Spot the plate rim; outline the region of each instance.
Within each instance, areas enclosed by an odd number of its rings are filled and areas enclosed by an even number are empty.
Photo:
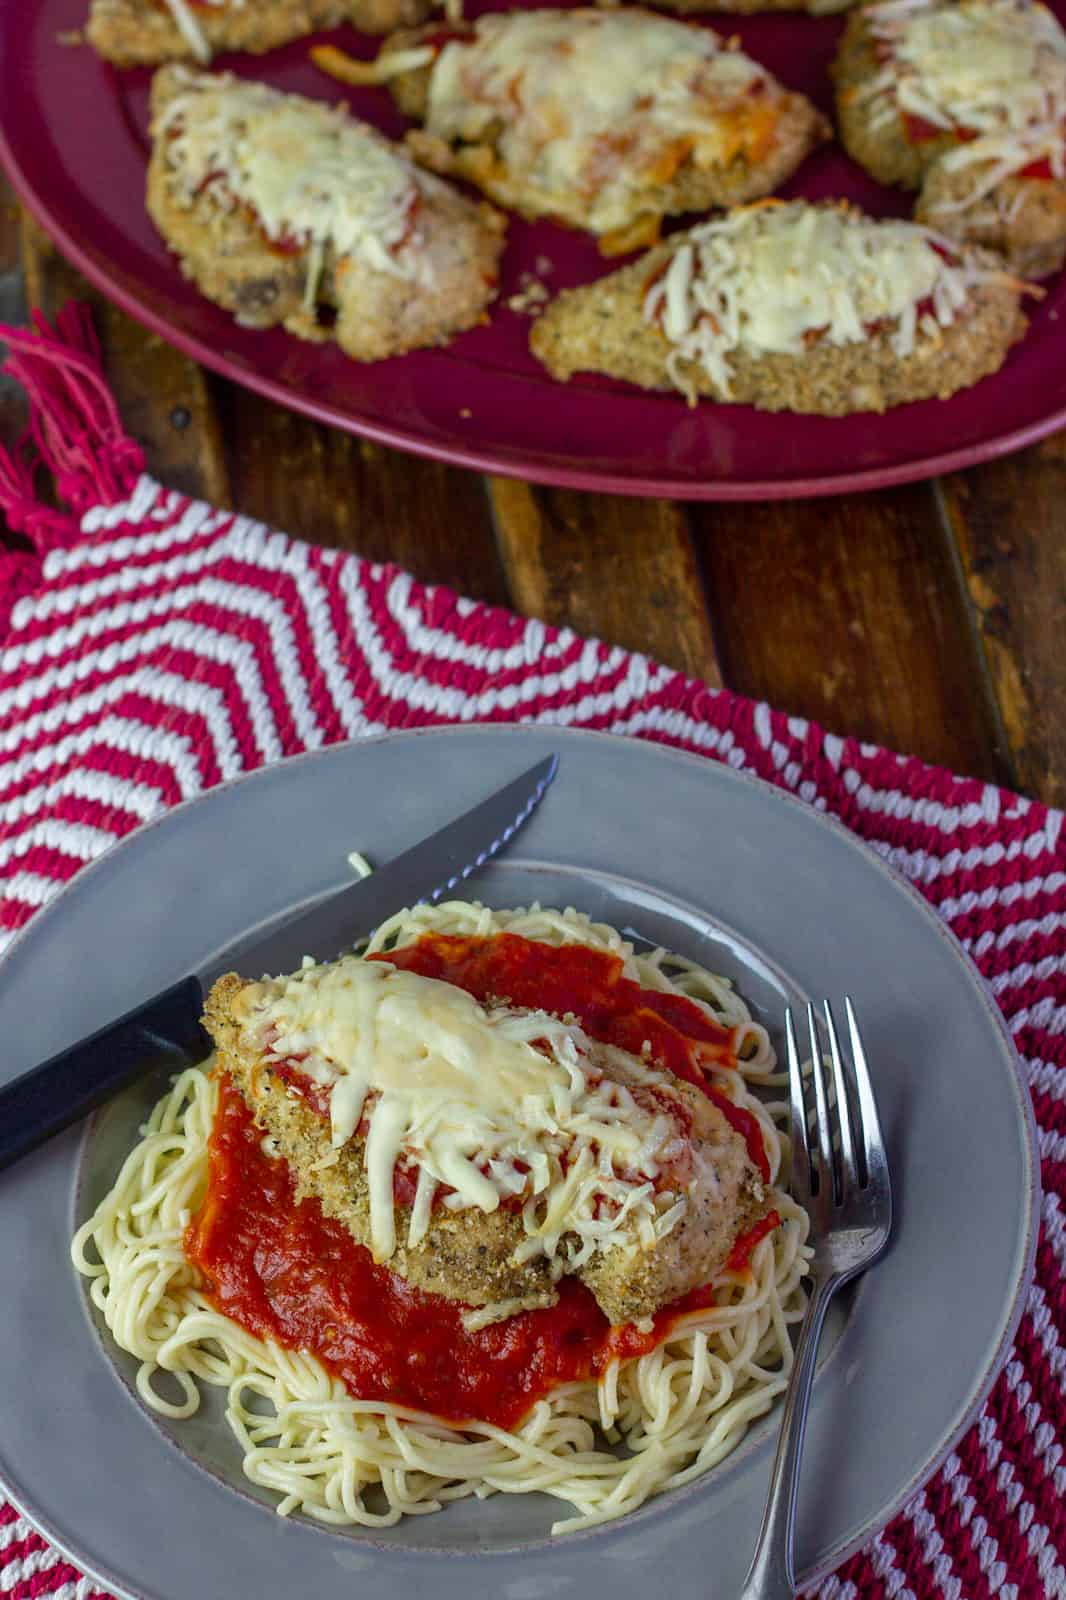
[[[749,502],[832,497],[919,482],[988,462],[1023,449],[1066,426],[1066,404],[1026,424],[955,449],[926,455],[893,465],[786,479],[691,480],[665,475],[620,475],[609,470],[545,465],[504,446],[481,449],[455,438],[451,443],[439,443],[407,427],[360,418],[312,394],[291,387],[253,367],[245,367],[152,308],[114,276],[104,261],[98,261],[69,229],[58,209],[39,193],[19,163],[0,112],[0,162],[21,201],[64,256],[105,297],[181,353],[224,378],[279,405],[346,433],[448,465],[557,488],[694,502]]]
[[[105,867],[118,851],[139,841],[175,816],[205,804],[215,795],[299,764],[321,762],[340,753],[386,743],[475,735],[503,736],[518,743],[531,732],[558,743],[609,743],[624,748],[639,745],[729,782],[766,791],[847,845],[915,905],[929,926],[949,948],[999,1038],[1019,1114],[1028,1179],[1022,1198],[1026,1209],[1024,1246],[1019,1248],[1011,1304],[994,1351],[959,1414],[920,1468],[892,1494],[891,1504],[830,1555],[799,1576],[804,1589],[828,1576],[873,1540],[940,1468],[976,1419],[1005,1363],[1024,1312],[1035,1268],[1042,1192],[1038,1132],[1027,1078],[1004,1015],[992,990],[952,929],[910,880],[833,814],[813,806],[793,792],[711,756],[628,735],[596,730],[536,725],[474,722],[391,731],[348,739],[283,757],[221,782],[162,811],[158,816],[138,825],[74,874],[16,933],[0,955],[0,982],[12,955],[28,938],[30,930],[62,913],[66,893]],[[151,1590],[135,1594],[104,1568],[89,1562],[52,1526],[51,1518],[12,1490],[10,1479],[0,1472],[0,1490],[28,1521],[67,1559],[121,1600],[150,1600]],[[458,1559],[514,1558],[514,1549],[472,1552]],[[405,1552],[439,1560],[432,1552]]]

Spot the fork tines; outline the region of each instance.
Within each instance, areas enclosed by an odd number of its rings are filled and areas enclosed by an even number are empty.
[[[786,1036],[790,1093],[792,1162],[792,1189],[797,1201],[822,1215],[874,1186],[888,1193],[888,1173],[883,1140],[868,1065],[851,999],[846,997],[845,1006],[850,1046],[850,1065],[841,1049],[830,1001],[823,1001],[828,1060],[822,1048],[814,1005],[807,1004],[808,1060],[801,1063],[791,1009],[786,1011]]]

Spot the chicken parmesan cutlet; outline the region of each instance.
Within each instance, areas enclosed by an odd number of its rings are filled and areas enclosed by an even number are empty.
[[[946,397],[998,369],[1026,325],[1019,303],[1023,286],[1005,274],[997,257],[973,248],[951,247],[928,229],[909,222],[874,221],[842,205],[762,203],[692,229],[591,285],[562,292],[531,330],[531,349],[554,377],[564,381],[581,370],[601,373],[654,390],[679,389],[694,405],[698,396],[761,408],[834,416],[887,409],[914,400]]]
[[[353,360],[374,361],[438,343],[482,320],[495,291],[505,222],[491,207],[474,203],[414,164],[379,133],[335,108],[225,74],[212,76],[177,66],[160,69],[153,82],[147,207],[154,223],[200,292],[250,327],[280,326],[304,339],[333,339]]]
[[[852,13],[834,69],[841,134],[848,152],[878,180],[920,190],[915,215],[955,241],[974,241],[1000,252],[1015,271],[1038,277],[1061,268],[1066,250],[1066,32],[1046,6],[1032,0],[879,0]]]
[[[428,0],[91,0],[86,38],[99,55],[118,66],[156,65],[183,60],[208,64],[213,54],[227,50],[263,53],[308,34],[349,22],[363,31],[380,34],[421,21],[431,9]]]
[[[256,983],[230,973],[212,986],[203,1017],[216,1048],[168,1082],[105,1193],[71,1239],[71,1256],[116,1344],[137,1361],[137,1396],[176,1423],[197,1413],[205,1388],[219,1390],[244,1475],[286,1516],[297,1511],[333,1526],[381,1527],[470,1495],[547,1493],[568,1507],[553,1534],[622,1517],[685,1475],[706,1471],[732,1450],[786,1386],[812,1262],[808,1215],[777,1182],[787,1149],[773,1039],[728,979],[684,954],[646,945],[576,909],[450,901],[396,912],[353,954]]]
[[[706,27],[631,8],[621,10],[540,10],[482,16],[472,28],[430,26],[395,33],[369,68],[327,48],[311,52],[322,69],[353,82],[388,82],[400,109],[423,124],[407,136],[410,150],[425,167],[472,182],[490,198],[528,218],[549,217],[595,234],[607,255],[655,242],[664,216],[741,202],[768,194],[789,178],[814,146],[829,136],[828,123],[806,98],[783,88],[766,69]]]
[[[463,940],[463,961],[441,966],[440,946],[307,966],[292,976],[250,984],[231,974],[214,985],[204,1016],[223,1072],[236,1087],[295,1179],[297,1200],[312,1197],[388,1270],[420,1290],[475,1308],[486,1323],[555,1303],[559,1280],[573,1275],[588,1288],[611,1324],[641,1323],[711,1279],[727,1262],[738,1238],[767,1215],[770,1172],[759,1121],[710,1083],[684,1081],[655,1058],[657,1036],[666,1030],[698,1062],[701,1034],[716,1027],[692,1001],[674,1003],[674,1022],[634,1005],[625,983],[587,1009],[587,1021],[468,992],[504,980],[483,962],[470,966],[469,946],[495,942]],[[516,959],[550,983],[574,952],[508,937],[507,963],[494,971],[514,973]],[[650,1035],[639,1055],[612,1042],[634,1026]],[[680,1014],[689,1007],[696,1039],[686,1039]],[[590,969],[596,952],[578,952]],[[447,970],[459,981],[426,975]]]

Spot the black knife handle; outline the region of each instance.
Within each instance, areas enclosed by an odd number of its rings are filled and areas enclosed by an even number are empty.
[[[200,1023],[203,1001],[202,985],[196,978],[190,976],[73,1046],[0,1088],[0,1171],[103,1103],[137,1078],[157,1067],[177,1071],[205,1058],[211,1045]]]

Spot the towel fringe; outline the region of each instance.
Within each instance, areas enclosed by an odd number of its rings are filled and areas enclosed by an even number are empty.
[[[31,403],[30,428],[14,450],[0,449],[0,505],[12,530],[25,533],[41,557],[53,548],[67,546],[80,536],[80,518],[92,505],[112,505],[128,497],[144,467],[143,451],[125,431],[103,373],[101,355],[88,307],[71,301],[56,315],[54,327],[35,309],[32,329],[0,325],[0,338],[10,350],[3,369],[24,387]],[[43,464],[53,473],[59,498],[70,510],[56,510],[43,501],[36,487],[36,469]]]

